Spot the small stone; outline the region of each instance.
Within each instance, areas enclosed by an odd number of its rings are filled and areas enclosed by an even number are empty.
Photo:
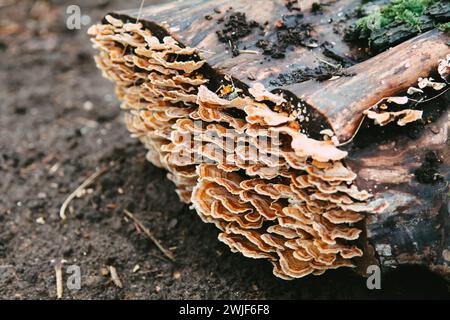
[[[45,224],[45,221],[43,217],[40,217],[36,219],[36,223],[43,225]]]
[[[93,108],[93,103],[90,101],[85,101],[83,104],[83,109],[87,111],[91,111]]]

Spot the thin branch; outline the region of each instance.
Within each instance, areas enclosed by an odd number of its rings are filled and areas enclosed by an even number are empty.
[[[172,252],[164,248],[161,244],[150,231],[149,229],[144,226],[142,222],[135,217],[131,212],[126,209],[124,209],[124,214],[131,219],[134,223],[138,225],[139,227],[146,235],[157,247],[167,258],[174,262],[174,257]]]
[[[319,61],[328,65],[334,68],[335,69],[340,69],[341,67],[340,65],[336,65],[329,62],[319,57],[314,53],[313,52],[314,57],[319,60]]]
[[[111,278],[111,279],[115,285],[119,288],[123,288],[123,285],[118,275],[116,268],[113,266],[108,266],[109,271]]]
[[[339,147],[344,146],[351,142],[355,138],[361,127],[365,119],[366,119],[366,115],[364,113],[363,117],[360,122],[357,128],[352,136],[346,141],[336,146]]]
[[[67,216],[66,218],[65,212],[68,206],[73,199],[82,191],[88,186],[97,178],[105,172],[109,168],[105,167],[95,172],[90,176],[80,185],[66,198],[62,205],[60,209],[59,215],[62,220],[66,220]]]
[[[61,262],[59,262],[55,264],[56,283],[56,288],[57,298],[60,299],[63,297],[63,281],[62,270],[62,266]]]
[[[238,51],[242,54],[260,54],[260,52],[255,50],[240,50]]]
[[[408,99],[414,102],[416,102],[416,104],[419,104],[431,101],[446,93],[446,92],[450,90],[450,87],[448,88],[443,91],[439,93],[435,96],[424,100],[418,100],[410,98]]]
[[[136,21],[136,23],[138,23],[141,17],[141,15],[145,1],[146,0],[142,0],[140,6],[138,14]]]
[[[204,49],[200,49],[202,48],[198,49],[201,53],[202,52],[210,54],[216,54],[216,52]]]

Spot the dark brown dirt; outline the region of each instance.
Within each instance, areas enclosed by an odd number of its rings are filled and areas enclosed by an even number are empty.
[[[239,39],[243,38],[250,34],[254,28],[261,27],[255,20],[247,21],[246,14],[239,12],[232,12],[224,18],[223,23],[223,29],[216,31],[219,41],[230,45],[233,56],[237,56],[240,54],[239,49]]]
[[[230,252],[228,248],[217,240],[217,231],[213,226],[202,223],[195,213],[179,202],[172,184],[167,180],[163,171],[146,162],[144,148],[129,136],[123,124],[118,101],[113,97],[113,85],[102,78],[91,57],[93,53],[85,28],[73,31],[66,29],[65,14],[68,4],[78,3],[82,11],[96,21],[105,13],[114,9],[139,7],[140,1],[97,0],[71,1],[0,1],[0,296],[4,299],[55,299],[55,275],[52,261],[67,260],[66,265],[78,265],[82,271],[81,290],[65,290],[63,298],[92,299],[214,299],[218,298],[239,299],[301,299],[407,297],[423,298],[442,297],[447,294],[447,284],[437,276],[415,268],[400,269],[382,278],[382,291],[366,290],[365,281],[348,270],[338,270],[322,276],[287,282],[273,277],[268,262],[249,259]],[[175,256],[176,263],[165,260],[159,250],[128,221],[124,220],[123,208],[133,212]],[[68,221],[62,222],[58,216],[60,205],[69,194],[100,166],[108,170],[88,188],[87,193],[73,200],[67,213]],[[115,265],[124,286],[118,289],[100,270],[106,265]],[[140,265],[140,271],[132,272],[134,265]]]
[[[284,58],[287,50],[291,47],[299,46],[308,47],[314,47],[318,46],[317,42],[318,41],[311,36],[312,29],[311,25],[302,22],[303,13],[298,13],[296,14],[283,16],[281,20],[275,22],[276,35],[276,39],[267,39],[263,38],[257,41],[256,46],[257,47],[262,49],[264,54],[276,59],[280,59]]]

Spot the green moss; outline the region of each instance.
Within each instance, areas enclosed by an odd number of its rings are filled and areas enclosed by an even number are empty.
[[[404,23],[417,28],[420,32],[420,24],[418,17],[423,15],[428,7],[442,0],[392,0],[390,3],[384,6],[367,16],[360,19],[356,22],[356,27],[363,32],[369,32],[385,28],[394,22]]]
[[[442,31],[447,33],[450,32],[450,22],[446,22],[448,23],[442,23],[437,25],[437,28]]]

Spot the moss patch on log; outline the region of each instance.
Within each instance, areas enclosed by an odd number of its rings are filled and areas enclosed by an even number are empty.
[[[424,14],[426,9],[439,1],[437,0],[393,0],[392,2],[367,16],[359,19],[356,23],[357,27],[364,32],[370,32],[374,29],[378,29],[387,27],[394,22],[401,22],[420,29],[422,21],[418,18]]]
[[[366,3],[359,8],[362,17],[346,29],[345,39],[349,41],[361,41],[366,42],[372,53],[377,53],[385,50],[390,47],[398,44],[422,32],[427,31],[436,27],[444,31],[449,31],[448,24],[450,21],[450,2],[443,0],[393,0],[386,4],[378,6],[372,2]]]

